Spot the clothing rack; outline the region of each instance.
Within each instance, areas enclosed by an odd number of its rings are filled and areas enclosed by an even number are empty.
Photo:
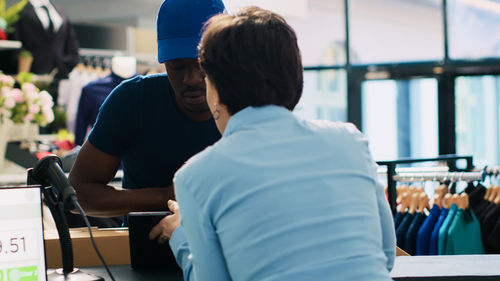
[[[486,166],[484,169],[486,175],[491,176],[496,176],[500,175],[500,167],[498,166]]]
[[[453,182],[458,181],[484,181],[486,174],[485,170],[480,172],[451,172],[429,173],[411,173],[397,174],[393,176],[394,181],[399,182],[408,182],[431,181],[449,181]]]
[[[124,56],[125,52],[124,51],[108,49],[96,49],[80,48],[79,53],[79,62],[80,62],[87,66],[97,67],[99,66],[105,68],[110,68],[111,64],[111,59],[115,56]]]
[[[82,63],[87,66],[97,67],[99,66],[105,68],[110,68],[112,56],[105,56],[85,55],[80,55],[79,60],[80,63]]]
[[[437,161],[446,162],[450,172],[461,171],[470,171],[474,168],[473,164],[473,160],[472,156],[443,155],[433,158],[409,158],[390,161],[378,161],[377,164],[383,166],[387,166],[387,176],[388,198],[389,203],[391,210],[394,216],[396,213],[396,195],[397,197],[396,188],[396,181],[393,179],[396,174],[396,166],[402,164],[409,164],[423,162],[435,162]],[[459,169],[457,166],[457,160],[466,160],[466,169]]]

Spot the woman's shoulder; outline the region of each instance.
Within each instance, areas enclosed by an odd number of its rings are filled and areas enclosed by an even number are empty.
[[[327,134],[331,135],[332,134],[350,136],[357,138],[361,137],[364,138],[363,134],[360,131],[355,124],[347,122],[322,120],[306,120],[305,123],[310,129],[319,133]]]

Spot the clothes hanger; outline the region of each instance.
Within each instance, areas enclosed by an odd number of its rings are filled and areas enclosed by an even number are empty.
[[[494,200],[493,203],[498,205],[499,203],[500,205],[500,192],[498,193],[497,194],[497,195]]]
[[[425,193],[426,192],[420,192],[418,195],[418,212],[422,213],[423,215],[425,212],[425,208],[430,209],[429,204],[429,199]]]
[[[435,193],[439,194],[442,199],[448,192],[450,190],[448,189],[448,185],[444,184],[440,184],[435,190],[434,193]]]
[[[485,201],[486,199],[487,201],[494,187],[493,184],[490,184],[490,185],[487,189],[485,193],[484,197]]]
[[[464,192],[460,194],[459,205],[458,203],[459,208],[464,209],[462,210],[467,210],[469,207],[469,197],[467,193]]]
[[[83,73],[81,72],[85,71],[85,67],[84,63],[80,61],[75,67],[75,70],[79,72],[79,73]]]
[[[487,199],[488,201],[493,202],[497,196],[500,192],[499,193],[500,189],[500,186],[494,186],[492,189],[491,193],[490,193],[488,198]]]
[[[485,200],[489,201],[490,202],[495,198],[497,186],[492,186],[494,185],[490,186],[491,187],[487,189],[492,189],[488,191],[490,191],[487,195],[487,197],[485,193]]]
[[[460,195],[458,194],[453,194],[452,197],[451,201],[452,205],[453,203],[458,206],[459,204],[460,199]]]
[[[399,204],[402,202],[402,196],[406,191],[407,193],[409,185],[401,185],[396,188],[397,194],[397,196],[396,203]]]
[[[412,194],[416,193],[417,190],[415,186],[411,185],[410,187],[409,185],[408,191],[411,195]]]
[[[436,205],[440,208],[442,208],[442,199],[443,199],[441,195],[437,193],[433,194],[433,199],[432,197],[431,205]]]
[[[417,187],[416,188],[416,192],[420,193],[423,192],[424,192],[424,187],[420,185]]]
[[[418,199],[419,195],[418,193],[415,193],[411,194],[409,210],[408,209],[408,213],[413,214],[414,214],[417,209],[419,198]]]
[[[102,78],[103,76],[104,78],[104,69],[102,68],[102,64],[97,57],[96,59],[95,57],[94,62],[94,71],[98,77]]]
[[[405,212],[408,207],[410,203],[410,194],[407,192],[403,192],[401,202],[397,207],[398,212]]]
[[[448,193],[444,195],[443,200],[443,207],[447,209],[449,209],[451,207],[452,201],[452,195],[449,193]]]

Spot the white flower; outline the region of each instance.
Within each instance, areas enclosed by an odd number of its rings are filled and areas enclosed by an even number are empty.
[[[27,100],[32,102],[39,98],[39,94],[35,91],[26,91],[24,92]]]
[[[36,86],[35,86],[31,83],[24,83],[22,86],[22,90],[28,92],[35,92],[36,94],[37,90]]]
[[[54,105],[52,97],[48,92],[44,90],[39,93],[40,100],[42,104],[42,106],[48,106],[52,107]]]
[[[29,113],[33,113],[34,114],[39,112],[40,110],[40,106],[38,105],[33,104],[29,106]]]
[[[53,111],[51,107],[45,107],[45,105],[42,109],[43,116],[44,116],[48,124],[54,121],[54,115]]]
[[[27,122],[31,122],[33,120],[34,116],[34,114],[30,113],[29,113],[23,117],[23,121]]]
[[[4,86],[1,88],[0,95],[1,96],[6,96],[10,93],[11,89],[10,87]]]
[[[0,73],[0,84],[1,84],[12,87],[14,85],[15,81],[13,77],[6,75],[1,75]]]
[[[5,108],[9,109],[13,109],[11,108],[15,107],[16,103],[15,97],[13,95],[9,94],[6,98],[4,102],[4,104]]]
[[[11,94],[14,98],[17,103],[21,103],[25,101],[24,96],[22,91],[18,89],[12,89],[11,92]]]

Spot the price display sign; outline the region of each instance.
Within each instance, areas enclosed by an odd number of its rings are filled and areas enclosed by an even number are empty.
[[[0,187],[0,281],[46,281],[46,272],[43,233],[41,198],[40,189],[37,187],[24,187],[4,188]]]

